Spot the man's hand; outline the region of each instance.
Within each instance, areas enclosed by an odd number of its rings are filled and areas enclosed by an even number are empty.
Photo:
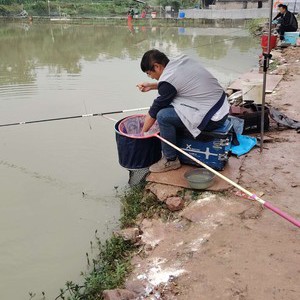
[[[149,113],[148,113],[145,118],[144,127],[143,125],[142,133],[148,132],[152,126],[155,122],[156,120],[149,115]]]
[[[157,83],[153,83],[145,82],[143,83],[137,84],[137,86],[141,92],[147,92],[151,90],[157,89]]]

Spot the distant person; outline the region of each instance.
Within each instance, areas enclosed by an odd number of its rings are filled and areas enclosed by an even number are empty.
[[[224,90],[216,78],[198,62],[185,55],[181,55],[175,59],[170,60],[166,55],[158,50],[154,49],[144,53],[141,62],[141,70],[153,79],[159,82],[146,82],[138,84],[137,86],[141,92],[147,92],[151,90],[158,90],[158,96],[154,101],[146,117],[142,132],[147,132],[157,120],[160,128],[160,135],[167,140],[176,145],[177,139],[177,130],[187,129],[195,139],[203,130],[210,131],[222,127],[228,116],[229,110],[229,105]],[[177,151],[165,143],[162,143],[163,158],[158,162],[150,167],[150,172],[164,172],[180,168],[181,164],[177,156]]]
[[[143,10],[141,16],[141,18],[146,18],[146,12],[147,11]]]
[[[287,32],[296,32],[298,29],[298,23],[296,18],[292,12],[288,11],[287,5],[281,4],[278,5],[279,12],[273,20],[273,23],[277,23],[278,24],[278,28],[277,30],[280,36],[280,41],[284,40],[284,33]]]
[[[131,34],[133,35],[135,32],[132,21],[132,18],[130,14],[128,17],[127,25],[128,23],[128,28]]]
[[[133,8],[130,9],[130,14],[133,19],[135,14],[135,13]]]
[[[131,22],[132,18],[131,12],[129,9],[127,13],[127,18],[128,22]]]

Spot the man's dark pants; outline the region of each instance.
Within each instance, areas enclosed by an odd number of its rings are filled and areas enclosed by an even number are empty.
[[[297,30],[298,29],[294,27],[289,25],[280,25],[280,26],[277,30],[280,36],[280,40],[284,40],[284,33],[287,32],[296,32]]]
[[[170,106],[160,110],[157,115],[157,120],[159,125],[160,131],[160,135],[172,143],[176,145],[177,139],[177,130],[187,129],[177,114],[174,107]],[[177,151],[172,147],[162,142],[162,150],[164,155],[167,159],[174,160],[177,156]],[[227,119],[227,115],[219,121],[209,121],[204,130],[207,131],[212,131],[223,126],[223,125]]]

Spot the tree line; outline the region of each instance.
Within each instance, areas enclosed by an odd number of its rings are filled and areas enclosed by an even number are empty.
[[[50,14],[55,15],[59,13],[64,13],[73,16],[101,16],[122,15],[126,15],[129,8],[135,8],[139,11],[145,10],[149,13],[158,7],[158,6],[163,8],[170,5],[175,11],[182,7],[194,7],[199,4],[199,0],[148,0],[143,4],[133,0],[72,0],[74,1],[66,0],[0,0],[0,15],[5,16],[15,15],[19,13],[23,10],[25,10],[31,15],[36,15],[45,16]]]

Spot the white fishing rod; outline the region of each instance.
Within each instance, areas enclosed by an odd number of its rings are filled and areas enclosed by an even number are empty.
[[[126,109],[124,110],[112,111],[100,113],[93,113],[80,115],[68,116],[63,117],[59,117],[44,119],[28,121],[18,122],[4,124],[0,124],[0,127],[4,127],[20,125],[30,124],[47,122],[64,120],[71,119],[83,118],[88,117],[92,117],[109,115],[114,114],[125,113],[139,111],[147,110],[150,108],[148,107],[144,107],[142,108]]]

